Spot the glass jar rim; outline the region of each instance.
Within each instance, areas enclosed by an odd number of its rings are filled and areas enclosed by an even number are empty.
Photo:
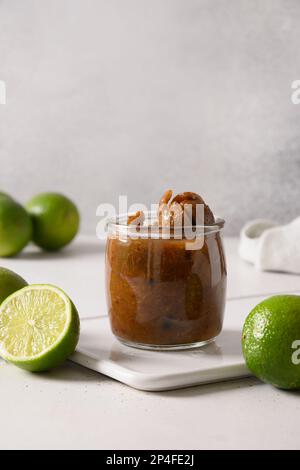
[[[158,234],[166,232],[165,227],[158,225],[152,225],[155,220],[157,221],[157,213],[149,211],[143,211],[145,217],[145,221],[152,222],[137,228],[137,226],[133,225],[128,225],[127,221],[129,216],[135,215],[135,213],[127,213],[119,214],[115,216],[108,219],[107,224],[108,233],[118,233],[128,234],[133,233],[139,238],[145,237],[145,235],[149,235],[149,230],[153,235]],[[192,230],[197,233],[197,236],[200,235],[220,232],[224,227],[226,221],[222,218],[217,216],[213,224],[207,225],[184,226],[184,230]],[[182,230],[182,227],[179,228]]]

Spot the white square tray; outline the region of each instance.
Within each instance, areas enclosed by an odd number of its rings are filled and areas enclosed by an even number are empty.
[[[232,379],[251,375],[243,360],[240,341],[242,328],[245,317],[256,304],[265,297],[254,297],[227,301],[224,326],[223,331],[216,341],[205,347],[193,350],[164,352],[140,350],[124,346],[115,339],[110,330],[108,316],[82,320],[82,328],[80,341],[76,353],[72,356],[71,360],[81,365],[101,373],[137,389],[151,391],[167,390],[187,387],[194,385]]]

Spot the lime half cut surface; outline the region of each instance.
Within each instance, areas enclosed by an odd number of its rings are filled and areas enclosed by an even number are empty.
[[[16,292],[7,298],[0,307],[0,356],[7,361],[12,363],[21,368],[34,372],[49,370],[59,365],[74,352],[79,338],[80,325],[78,312],[69,297],[59,288],[49,285],[31,285]]]

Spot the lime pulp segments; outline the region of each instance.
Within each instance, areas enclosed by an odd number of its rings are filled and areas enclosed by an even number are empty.
[[[16,292],[7,298],[0,307],[0,356],[4,359],[23,369],[34,372],[49,370],[59,365],[73,353],[78,342],[80,326],[79,316],[75,306],[66,294],[60,289],[51,285],[30,285]]]

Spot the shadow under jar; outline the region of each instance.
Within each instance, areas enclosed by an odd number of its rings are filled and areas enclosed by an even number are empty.
[[[106,255],[106,285],[108,308],[112,331],[119,340],[129,346],[145,349],[157,349],[162,350],[196,348],[207,344],[220,334],[222,328],[226,293],[227,272],[221,236],[224,221],[218,218],[212,226],[197,227],[197,236],[194,240],[176,239],[171,235],[163,239],[160,229],[149,231],[149,226],[136,231],[133,238],[130,233],[130,226],[118,219],[109,222]]]

